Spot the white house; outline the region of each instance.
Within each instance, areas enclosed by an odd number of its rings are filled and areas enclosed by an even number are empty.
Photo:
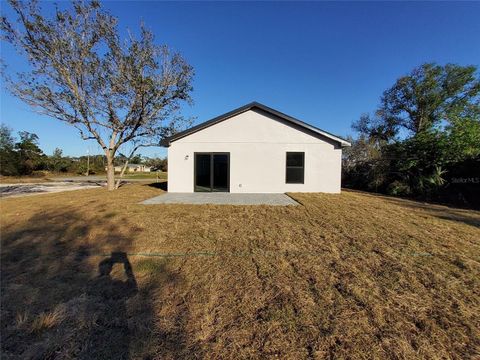
[[[151,172],[151,167],[141,164],[128,164],[127,167],[126,172],[129,173],[139,172],[146,173]],[[115,172],[121,172],[123,168],[124,165],[119,165],[121,166],[115,166],[114,169]],[[104,169],[107,170],[107,168]]]
[[[316,192],[339,193],[341,188],[341,162],[342,148],[351,145],[346,140],[263,105],[254,102],[191,128],[166,139],[162,144],[168,147],[168,192],[220,191],[235,193],[274,193],[297,192]]]

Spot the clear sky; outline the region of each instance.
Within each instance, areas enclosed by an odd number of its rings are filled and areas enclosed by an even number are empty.
[[[255,100],[340,136],[351,134],[350,124],[362,113],[374,110],[383,91],[392,85],[397,78],[424,62],[450,63],[480,65],[480,2],[291,2],[146,2],[108,1],[103,4],[118,18],[121,29],[137,29],[141,19],[155,33],[157,42],[166,44],[183,54],[196,71],[193,96],[195,104],[185,109],[184,114],[196,116],[199,123]],[[11,97],[2,86],[1,95],[1,120],[16,131],[25,130],[38,133],[42,150],[49,154],[58,146],[68,155],[84,155],[88,146],[93,153],[101,151],[95,143],[88,144],[80,139],[75,129],[54,120],[38,116],[24,104]],[[22,62],[9,46],[2,44],[2,57],[8,65],[7,71],[14,71],[22,67]],[[143,151],[146,155],[165,155],[165,149],[157,148]],[[8,5],[2,0],[2,14],[11,15]]]

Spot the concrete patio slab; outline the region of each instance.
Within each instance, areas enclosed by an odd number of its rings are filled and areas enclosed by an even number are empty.
[[[222,192],[214,193],[202,193],[199,192],[195,193],[167,193],[144,201],[141,203],[146,205],[163,204],[206,204],[229,205],[270,205],[275,206],[300,205],[294,200],[285,194],[251,194],[247,193],[243,194],[221,193]]]

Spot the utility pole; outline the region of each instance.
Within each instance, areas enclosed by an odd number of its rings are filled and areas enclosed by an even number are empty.
[[[86,176],[89,176],[89,148],[87,148],[87,167]]]

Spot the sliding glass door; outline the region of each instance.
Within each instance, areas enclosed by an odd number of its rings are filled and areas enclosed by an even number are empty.
[[[213,178],[212,183],[212,191],[227,192],[229,191],[229,154],[212,154],[213,159],[212,161],[213,165],[212,178]]]
[[[195,172],[194,179],[194,190],[197,192],[229,192],[229,153],[195,153],[195,161],[194,168]]]
[[[195,153],[195,191],[211,191],[211,154],[203,154]]]

